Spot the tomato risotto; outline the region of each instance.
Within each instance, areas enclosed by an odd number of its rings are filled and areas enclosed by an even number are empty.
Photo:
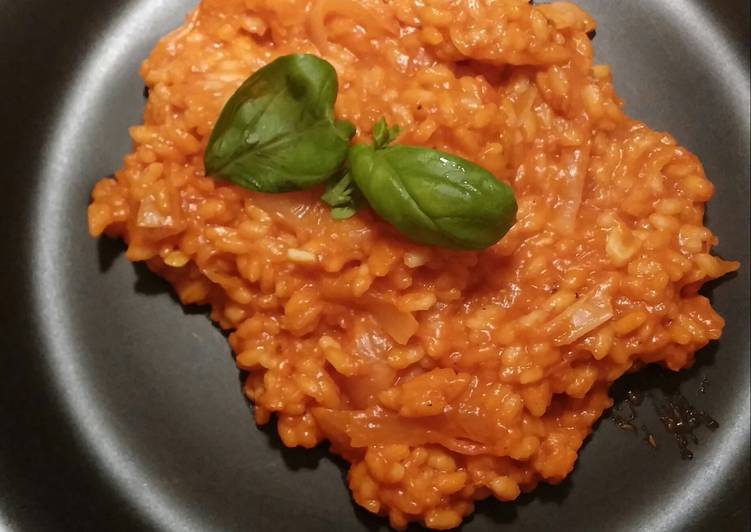
[[[724,322],[698,292],[703,283],[738,268],[709,253],[717,238],[703,225],[704,206],[714,191],[697,158],[673,139],[625,115],[606,65],[593,64],[591,36],[596,23],[576,5],[563,2],[536,6],[520,0],[204,0],[182,27],[163,38],[140,71],[149,90],[143,124],[130,129],[134,147],[115,176],[96,183],[88,213],[90,234],[124,238],[130,261],[142,261],[173,285],[183,304],[211,305],[211,318],[227,332],[259,425],[275,419],[284,445],[310,448],[324,441],[351,464],[348,480],[355,502],[401,529],[413,520],[435,529],[455,528],[473,509],[473,502],[490,496],[509,502],[541,481],[558,483],[572,471],[581,444],[609,404],[608,385],[625,373],[654,362],[676,371],[691,365],[695,351],[720,336]],[[396,143],[445,151],[481,166],[512,189],[519,207],[515,224],[499,242],[481,251],[460,251],[414,244],[368,208],[339,221],[320,199],[323,187],[288,193],[262,195],[204,174],[204,150],[222,107],[247,77],[283,54],[311,53],[335,66],[339,86],[334,115],[357,126],[355,143],[368,141],[379,118],[402,127]]]

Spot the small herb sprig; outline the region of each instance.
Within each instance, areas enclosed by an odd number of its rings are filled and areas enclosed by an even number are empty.
[[[335,219],[349,218],[367,204],[382,218],[411,240],[423,244],[460,249],[483,249],[496,243],[514,224],[517,208],[512,190],[486,170],[470,161],[440,151],[419,147],[392,144],[400,133],[399,126],[389,126],[383,118],[373,125],[372,144],[349,145],[356,129],[350,122],[335,120],[333,108],[339,87],[334,67],[321,58],[308,54],[296,54],[281,57],[254,73],[227,102],[212,132],[204,158],[206,173],[255,191],[273,193],[305,189],[326,183],[322,201],[331,207],[331,216]]]
[[[331,213],[332,218],[339,220],[349,218],[364,206],[365,202],[363,195],[352,179],[351,172],[347,169],[341,178],[331,180],[327,185],[326,192],[322,195],[321,200],[332,208]],[[374,126],[372,134],[374,147],[380,149],[385,147],[396,139],[400,133],[400,128],[396,125],[389,127],[385,119],[381,118]]]

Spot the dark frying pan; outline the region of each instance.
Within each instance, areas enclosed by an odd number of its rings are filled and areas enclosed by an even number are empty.
[[[126,127],[139,121],[143,103],[138,67],[158,37],[177,25],[195,0],[0,0],[0,176],[2,180],[0,355],[0,530],[189,530],[312,531],[385,529],[385,523],[351,505],[340,464],[321,449],[310,452],[283,449],[273,432],[254,427],[225,339],[200,312],[178,306],[163,282],[125,260],[117,243],[88,239],[84,213],[93,182],[114,170],[130,146]],[[728,325],[721,341],[700,353],[694,369],[674,376],[628,377],[630,384],[651,396],[640,407],[640,421],[656,436],[657,450],[605,419],[583,449],[576,472],[560,486],[546,486],[512,504],[483,502],[464,530],[749,530],[749,3],[745,0],[581,0],[600,23],[595,43],[599,60],[612,65],[617,86],[631,114],[673,134],[700,157],[718,190],[708,212],[709,225],[721,238],[717,253],[743,262],[739,273],[707,289]],[[719,422],[719,429],[698,431],[693,461],[683,459],[648,403],[661,400],[665,388],[676,389]]]

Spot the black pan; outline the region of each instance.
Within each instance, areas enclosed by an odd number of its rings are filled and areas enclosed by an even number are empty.
[[[283,449],[273,431],[256,429],[225,340],[200,311],[180,308],[163,282],[123,258],[119,243],[87,237],[85,211],[93,182],[117,168],[130,145],[126,127],[139,122],[144,100],[137,68],[159,36],[178,25],[195,0],[0,0],[0,176],[2,180],[0,354],[0,527],[15,530],[145,530],[350,531],[386,529],[383,521],[353,506],[343,480],[343,466],[322,448],[311,452]],[[631,531],[749,530],[749,437],[749,3],[745,0],[581,0],[600,23],[595,43],[599,60],[611,64],[629,112],[656,128],[669,131],[701,158],[718,189],[708,213],[708,224],[720,236],[719,254],[742,261],[741,271],[707,289],[728,325],[720,342],[702,351],[693,370],[674,376],[629,377],[630,384],[652,395],[639,408],[640,420],[655,437],[656,449],[604,419],[583,449],[575,473],[560,486],[546,486],[514,503],[484,502],[464,531],[507,530]],[[691,403],[715,417],[720,428],[698,430],[693,460],[682,460],[673,438],[662,429],[650,402],[660,402],[664,388],[679,389]]]

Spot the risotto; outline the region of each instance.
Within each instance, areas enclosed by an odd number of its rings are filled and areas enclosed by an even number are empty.
[[[723,321],[699,292],[701,285],[738,267],[709,253],[717,238],[703,224],[704,205],[714,193],[698,159],[669,136],[624,115],[608,66],[593,64],[590,37],[596,23],[576,5],[563,2],[536,6],[520,0],[203,0],[181,28],[163,38],[140,69],[149,91],[143,124],[130,129],[134,147],[114,176],[97,182],[88,211],[90,233],[125,239],[129,261],[142,261],[172,284],[183,304],[211,305],[211,318],[227,332],[259,425],[274,417],[285,446],[311,448],[324,441],[351,464],[347,480],[356,503],[388,518],[395,529],[415,520],[437,530],[458,526],[480,498],[511,501],[540,482],[558,483],[571,472],[584,439],[610,402],[608,387],[618,376],[653,362],[677,371],[691,365],[696,351],[721,335]],[[499,243],[481,251],[457,251],[413,244],[367,209],[346,220],[333,220],[317,189],[283,194],[259,194],[205,175],[203,157],[211,130],[225,102],[249,75],[283,54],[312,53],[334,64],[340,82],[335,114],[357,126],[356,142],[364,142],[380,116],[402,127],[396,142],[442,150],[475,162],[512,187],[518,204],[517,222]]]

